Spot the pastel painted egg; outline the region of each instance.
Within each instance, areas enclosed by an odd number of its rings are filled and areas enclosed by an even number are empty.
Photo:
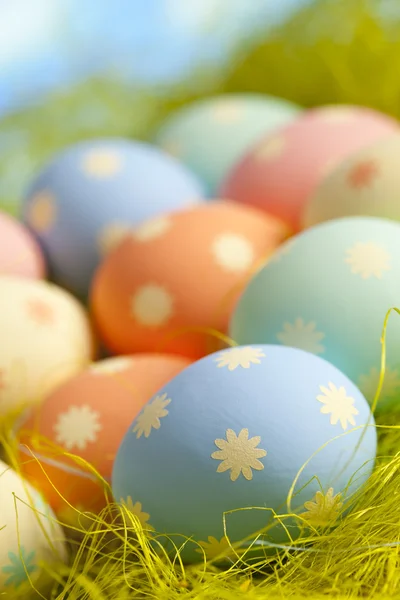
[[[316,191],[306,206],[303,218],[303,226],[308,227],[327,220],[348,216],[366,215],[400,220],[400,206],[398,197],[400,190],[400,135],[395,134],[353,154],[345,160],[323,179]]]
[[[113,460],[128,426],[149,399],[165,384],[192,362],[183,357],[153,353],[110,358],[97,362],[59,387],[45,399],[41,406],[32,411],[28,419],[23,423],[19,432],[21,469],[27,479],[40,488],[56,513],[65,516],[68,506],[67,502],[82,511],[98,511],[106,505],[103,486],[86,465],[67,457],[62,452],[72,453],[92,465],[106,481],[110,480]]]
[[[14,597],[18,592],[18,597],[31,597],[32,591],[32,584],[38,589],[43,592],[49,583],[41,568],[42,563],[49,567],[67,559],[65,540],[62,530],[56,521],[54,515],[39,493],[6,464],[0,460],[0,592],[7,597]],[[21,595],[25,590],[26,596]]]
[[[399,131],[399,123],[390,117],[367,108],[352,106],[327,106],[304,112],[292,123],[266,136],[255,145],[233,168],[222,185],[220,192],[223,196],[239,202],[256,206],[283,219],[295,230],[299,230],[301,226],[301,219],[306,203],[320,182],[330,170],[342,160],[361,148]]]
[[[262,136],[292,121],[300,112],[300,107],[282,99],[260,94],[227,94],[199,100],[181,108],[164,121],[155,138],[155,143],[187,165],[206,183],[209,195],[214,196],[227,173],[249,148]]]
[[[222,201],[214,202],[145,222],[106,258],[95,275],[91,293],[91,308],[99,336],[107,347],[115,353],[126,354],[134,352],[165,351],[197,358],[204,355],[216,340],[209,332],[210,328],[222,332],[226,331],[233,304],[240,290],[259,260],[271,254],[288,233],[282,222],[250,207]]]
[[[373,469],[376,450],[376,432],[367,402],[355,385],[335,367],[323,359],[301,350],[271,345],[232,347],[207,356],[191,365],[167,384],[148,402],[129,428],[118,451],[112,475],[112,487],[115,500],[134,510],[146,528],[152,528],[159,534],[179,534],[191,540],[184,546],[182,555],[185,561],[203,561],[203,552],[209,559],[230,550],[224,532],[224,513],[228,537],[231,543],[238,543],[269,526],[269,531],[261,535],[259,541],[281,543],[290,541],[283,527],[273,524],[273,511],[280,515],[295,510],[300,516],[284,522],[294,539],[301,525],[333,524],[342,503],[366,481]],[[289,508],[286,500],[293,484],[294,488]],[[185,539],[172,535],[179,548]],[[261,507],[243,511],[239,509]]]
[[[11,276],[0,276],[0,337],[3,341],[0,345],[0,415],[16,411],[41,401],[46,394],[52,389],[87,366],[93,357],[94,349],[93,335],[86,312],[76,299],[67,292],[47,282]]]
[[[196,202],[202,195],[202,186],[195,176],[176,160],[156,148],[144,143],[121,139],[97,139],[78,143],[61,152],[44,168],[30,187],[22,209],[23,219],[39,239],[47,257],[53,281],[78,295],[85,297],[95,268],[107,252],[120,241],[130,226],[167,211],[177,210]]]
[[[0,212],[0,275],[16,275],[36,279],[44,278],[46,273],[44,259],[39,245],[27,228],[10,215]]]
[[[230,334],[237,343],[267,343],[298,347],[325,358],[341,370],[356,384],[371,403],[378,386],[381,361],[381,336],[385,317],[389,308],[398,306],[400,295],[400,224],[389,220],[369,217],[349,217],[326,222],[303,232],[284,244],[251,280],[244,291],[233,313],[230,326]],[[390,320],[387,332],[387,350],[385,383],[377,409],[395,408],[400,387],[400,321],[395,316]]]

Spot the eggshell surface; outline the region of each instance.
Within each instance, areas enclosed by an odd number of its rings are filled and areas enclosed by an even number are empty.
[[[20,223],[15,219],[6,213],[0,212],[0,275],[16,275],[36,279],[41,279],[45,277],[46,272],[44,259],[40,247],[30,232]]]
[[[25,587],[28,595],[32,590],[29,578],[35,586],[38,586],[38,580],[41,574],[41,562],[48,564],[66,560],[66,551],[65,540],[61,527],[56,523],[54,515],[39,493],[6,464],[0,461],[0,591],[6,594],[13,594]]]
[[[234,166],[221,186],[220,194],[235,201],[256,206],[283,219],[295,230],[300,230],[302,214],[307,202],[324,176],[342,160],[363,147],[394,133],[400,131],[398,122],[390,117],[367,108],[341,105],[342,106],[326,106],[304,112],[293,122],[268,135],[261,140]]]
[[[226,331],[233,303],[255,265],[263,258],[271,253],[287,235],[287,229],[280,221],[252,208],[222,201],[215,201],[201,206],[145,222],[138,228],[101,264],[94,278],[91,294],[91,308],[99,336],[107,347],[116,353],[164,351],[197,358],[207,353],[210,344],[217,340],[207,331],[211,328],[221,332]]]
[[[378,385],[381,363],[381,338],[385,317],[389,309],[398,306],[400,294],[400,225],[393,221],[368,217],[350,217],[326,222],[309,229],[289,240],[272,256],[270,260],[250,281],[237,304],[231,320],[230,334],[237,343],[272,343],[301,348],[327,359],[357,384],[368,400],[372,402]],[[386,341],[386,370],[385,381],[377,411],[396,407],[396,399],[400,386],[399,352],[400,348],[400,321],[394,316],[389,322]]]
[[[287,514],[287,499],[291,486],[295,484],[290,509],[300,514],[301,518],[288,524],[290,533],[295,537],[300,524],[313,523],[318,511],[306,507],[318,492],[335,496],[337,502],[358,489],[367,479],[373,468],[376,450],[376,433],[368,404],[356,386],[334,366],[319,357],[298,349],[270,345],[256,345],[230,348],[207,356],[191,365],[167,384],[145,406],[133,422],[120,447],[114,465],[111,485],[115,499],[128,507],[134,507],[144,526],[161,534],[179,534],[192,540],[181,549],[184,561],[203,561],[203,551],[209,559],[217,548],[228,550],[224,533],[224,512],[226,516],[227,534],[231,543],[238,542],[271,524],[273,509],[278,514]],[[259,538],[267,542],[289,541],[282,528],[278,525]],[[172,535],[179,548],[184,539]],[[261,507],[260,510],[236,510],[247,507]]]
[[[81,142],[67,148],[57,155],[39,174],[28,191],[22,209],[23,219],[36,236],[45,252],[53,281],[82,297],[86,297],[92,275],[99,262],[124,236],[131,225],[164,212],[176,210],[198,201],[203,194],[202,185],[192,173],[167,154],[148,144],[122,139],[107,138]]]
[[[399,201],[400,183],[400,135],[396,134],[378,142],[361,150],[342,162],[329,174],[322,181],[306,207],[303,222],[303,227],[309,227],[321,222],[342,217],[364,215],[388,218],[400,221],[400,205]]]
[[[63,451],[77,455],[92,465],[105,480],[110,480],[112,467],[116,452],[131,422],[150,398],[166,383],[190,364],[189,360],[183,357],[153,353],[109,358],[95,363],[84,371],[57,388],[29,417],[23,424],[19,433],[21,468],[26,478],[41,489],[57,515],[66,509],[65,500],[83,510],[97,511],[105,506],[105,497],[103,489],[85,466],[63,455]]]
[[[93,335],[86,312],[76,299],[67,292],[56,286],[43,281],[10,276],[0,276],[0,361],[0,415],[18,410],[42,400],[45,394],[62,382],[86,367],[92,359],[94,351]]]
[[[155,143],[184,163],[206,183],[208,193],[213,197],[217,194],[220,185],[228,172],[247,150],[262,136],[292,121],[300,112],[300,107],[282,99],[260,94],[226,94],[196,101],[179,109],[164,121],[155,138]]]

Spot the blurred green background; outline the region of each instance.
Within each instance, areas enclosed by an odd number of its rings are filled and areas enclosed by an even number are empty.
[[[83,138],[103,136],[127,136],[145,140],[170,111],[195,98],[217,93],[236,91],[266,92],[308,106],[338,102],[366,105],[400,117],[400,0],[118,0],[0,0],[0,207],[17,215],[21,196],[33,173],[59,148]]]

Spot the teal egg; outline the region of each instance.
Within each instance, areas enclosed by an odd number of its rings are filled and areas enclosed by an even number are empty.
[[[300,107],[282,99],[265,95],[251,94],[228,94],[202,99],[184,107],[172,114],[163,124],[156,134],[154,142],[188,166],[202,181],[206,187],[209,196],[217,196],[220,185],[233,166],[259,138],[294,120],[300,112]]]
[[[231,319],[230,334],[237,343],[272,343],[301,348],[327,359],[345,373],[361,390],[370,403],[374,398],[379,379],[382,349],[380,341],[386,313],[390,308],[400,306],[400,226],[397,222],[371,217],[349,217],[326,222],[307,230],[285,242],[250,281],[240,298]],[[385,381],[377,409],[382,411],[395,405],[400,389],[400,317],[395,313],[389,321],[386,343],[387,352]]]
[[[130,426],[117,453],[112,472],[112,488],[115,499],[139,517],[145,529],[152,526],[158,539],[174,554],[174,548],[166,535],[181,549],[181,557],[188,562],[203,561],[203,553],[210,559],[232,555],[225,536],[224,523],[230,541],[239,553],[246,549],[260,530],[264,530],[253,554],[260,557],[271,550],[271,544],[292,543],[303,527],[333,526],[341,516],[341,508],[367,480],[373,468],[376,451],[376,431],[368,403],[355,385],[333,365],[319,357],[301,350],[274,345],[253,345],[226,349],[207,356],[187,367],[161,389],[145,406]],[[274,514],[285,515],[289,511],[299,516],[283,519],[286,529],[272,518]]]

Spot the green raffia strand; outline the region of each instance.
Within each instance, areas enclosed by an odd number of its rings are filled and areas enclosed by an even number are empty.
[[[233,548],[235,558],[224,568],[216,561],[205,561],[196,565],[182,565],[178,550],[189,540],[183,539],[175,545],[176,557],[168,557],[157,544],[157,536],[153,533],[153,543],[136,518],[126,509],[109,504],[100,515],[83,515],[85,526],[77,524],[67,529],[71,550],[71,561],[69,565],[55,565],[45,564],[43,577],[49,581],[49,595],[29,594],[25,587],[21,592],[13,590],[1,597],[17,600],[28,600],[41,597],[56,600],[130,600],[146,598],[177,600],[183,598],[205,600],[232,600],[244,598],[254,600],[291,598],[301,600],[321,600],[328,597],[346,600],[361,598],[394,599],[399,597],[400,587],[400,486],[400,425],[388,425],[377,422],[379,447],[375,470],[366,485],[351,500],[351,511],[339,515],[334,527],[322,529],[303,529],[300,538],[292,542],[291,546],[277,546],[281,552],[251,562]],[[386,333],[392,311],[400,315],[400,308],[392,307],[385,315],[381,339],[381,364],[379,381],[371,413],[377,405],[384,381],[386,357]],[[287,496],[287,513],[279,514],[273,511],[273,521],[284,526],[289,518],[302,522],[300,517],[290,513],[290,504],[297,478]],[[3,445],[9,461],[18,471],[15,442],[3,438]],[[224,530],[229,541],[229,517],[233,510],[223,516]],[[82,458],[67,454],[79,464],[91,468]],[[253,507],[245,510],[271,510],[265,508]],[[347,503],[342,510],[350,508]]]
[[[33,173],[59,148],[84,138],[104,136],[123,136],[146,140],[168,113],[186,102],[211,93],[244,91],[266,93],[283,97],[308,107],[329,103],[349,103],[366,105],[400,118],[400,25],[399,21],[381,22],[375,12],[386,0],[320,0],[262,39],[252,40],[240,48],[222,75],[203,71],[170,90],[137,90],[111,80],[92,80],[48,99],[42,105],[27,109],[0,122],[0,205],[16,215],[22,194]],[[69,565],[45,565],[44,573],[53,582],[52,591],[42,595],[32,594],[32,598],[59,600],[132,600],[146,598],[157,600],[197,599],[202,600],[283,600],[321,600],[328,597],[343,600],[359,598],[395,599],[400,596],[400,428],[396,411],[377,418],[379,447],[375,470],[363,491],[355,498],[352,511],[339,518],[335,528],[305,532],[291,549],[282,550],[278,557],[268,557],[258,565],[233,564],[222,570],[214,563],[186,566],[157,553],[135,518],[123,510],[118,521],[109,521],[111,506],[93,520],[89,529],[78,526],[70,527],[71,561]],[[384,381],[386,356],[386,332],[391,311],[400,314],[398,307],[387,312],[383,328],[380,378],[372,409],[377,406]],[[29,600],[29,593],[13,590],[1,596],[15,600]],[[4,439],[9,461],[13,463],[12,446]],[[229,517],[227,513],[223,521],[229,538]],[[288,515],[275,515],[275,520],[284,522]],[[288,497],[288,507],[294,487]]]

